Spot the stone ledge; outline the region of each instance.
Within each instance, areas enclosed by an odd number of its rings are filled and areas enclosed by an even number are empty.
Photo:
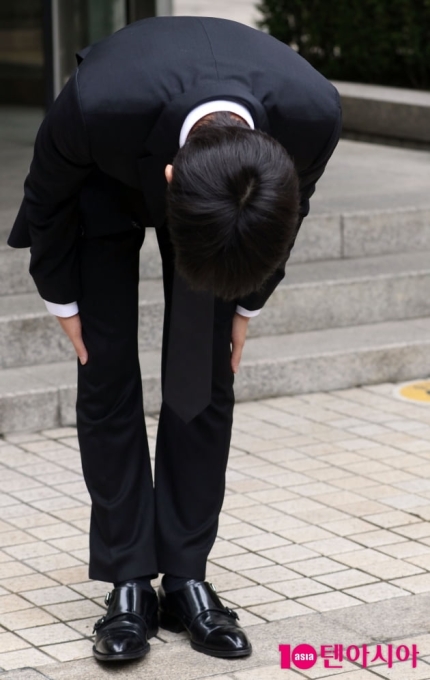
[[[430,112],[430,92],[401,88],[396,88],[338,81],[333,81],[341,96],[343,112],[343,129],[345,133],[355,133],[415,142],[430,143],[430,128],[428,124]]]

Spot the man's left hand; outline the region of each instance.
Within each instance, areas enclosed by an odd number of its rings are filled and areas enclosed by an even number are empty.
[[[237,373],[239,368],[242,352],[245,342],[249,319],[249,318],[236,313],[235,314],[233,319],[231,343],[232,347],[231,360],[231,366],[234,373]]]

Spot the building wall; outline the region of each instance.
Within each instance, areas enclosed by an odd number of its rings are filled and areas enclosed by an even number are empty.
[[[58,9],[57,32],[58,40],[52,42],[58,46],[54,60],[55,66],[53,75],[45,65],[43,43],[43,0],[0,0],[0,104],[44,105],[48,100],[52,100],[61,89],[75,65],[75,53],[80,47],[94,42],[125,24],[127,20],[127,7],[129,17],[141,18],[153,14],[156,6],[159,14],[169,14],[184,15],[209,16],[227,18],[255,27],[259,15],[254,2],[249,0],[58,0],[55,5]],[[53,95],[48,94],[53,81]]]
[[[42,14],[42,0],[0,0],[0,103],[43,103],[45,94],[43,63]]]
[[[256,8],[256,2],[248,0],[173,0],[173,10],[175,15],[185,15],[210,16],[231,19],[255,27],[259,14]]]

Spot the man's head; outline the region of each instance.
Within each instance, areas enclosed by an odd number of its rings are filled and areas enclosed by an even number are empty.
[[[242,297],[258,289],[286,257],[297,230],[299,202],[298,180],[293,162],[281,144],[263,132],[250,129],[244,122],[228,113],[211,115],[209,120],[195,126],[173,161],[173,166],[167,166],[166,174],[169,184],[167,195],[167,207],[168,223],[178,270],[194,290],[210,290],[217,296],[230,301]]]

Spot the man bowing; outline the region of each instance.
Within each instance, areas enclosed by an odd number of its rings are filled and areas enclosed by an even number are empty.
[[[7,243],[13,247],[31,247],[30,271],[39,292],[72,341],[78,357],[77,427],[84,477],[91,499],[89,578],[114,583],[106,598],[107,614],[95,624],[94,656],[103,662],[144,657],[159,626],[175,631],[187,630],[193,649],[213,656],[237,657],[251,654],[251,644],[234,611],[223,605],[212,584],[205,580],[207,558],[215,540],[223,501],[234,404],[233,386],[250,317],[257,315],[281,279],[301,222],[309,210],[309,200],[338,141],[341,127],[340,99],[335,88],[292,49],[268,35],[235,22],[211,18],[161,17],[137,21],[80,53],[77,68],[42,123],[35,142],[34,156],[25,185],[24,200]],[[162,259],[165,306],[161,373],[163,398],[158,429],[153,481],[144,418],[137,335],[138,311],[139,253],[147,227],[155,227]],[[157,595],[150,582],[160,572],[164,575]]]

